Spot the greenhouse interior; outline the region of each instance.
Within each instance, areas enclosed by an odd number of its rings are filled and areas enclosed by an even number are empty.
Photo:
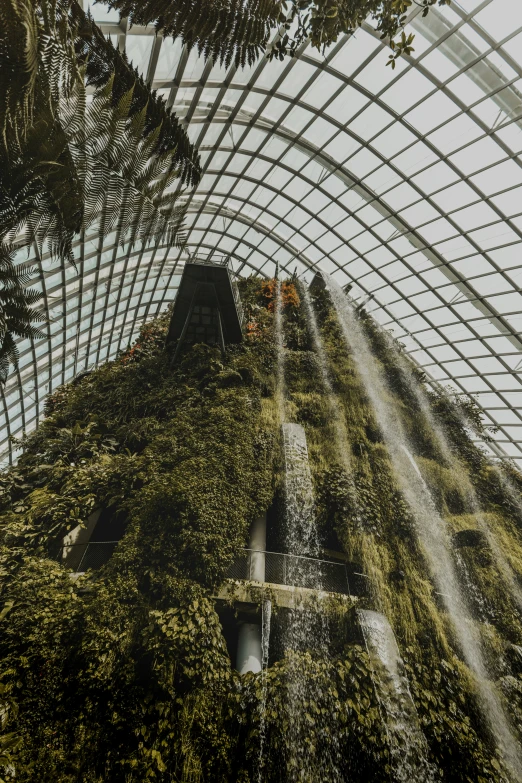
[[[0,783],[522,783],[522,259],[522,2],[516,0],[17,0],[0,2]]]

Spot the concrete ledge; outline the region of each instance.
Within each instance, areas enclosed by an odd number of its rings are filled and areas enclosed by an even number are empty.
[[[261,582],[245,581],[239,581],[228,579],[221,587],[214,599],[221,602],[233,604],[244,610],[255,610],[265,600],[271,600],[274,605],[281,608],[293,610],[300,610],[313,609],[328,604],[344,613],[357,603],[357,599],[351,596],[306,588]]]

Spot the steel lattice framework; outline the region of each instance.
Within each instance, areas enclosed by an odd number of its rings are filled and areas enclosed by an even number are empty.
[[[322,57],[307,46],[286,63],[261,61],[250,69],[222,68],[145,27],[132,27],[101,5],[92,6],[93,17],[183,119],[202,156],[204,175],[197,190],[187,193],[188,250],[181,252],[161,245],[143,248],[122,247],[115,232],[103,240],[94,230],[76,245],[77,268],[62,269],[32,250],[49,321],[46,340],[20,342],[21,363],[4,388],[0,451],[8,461],[17,456],[8,439],[36,427],[46,395],[84,370],[112,358],[134,338],[142,322],[162,310],[173,299],[187,254],[215,251],[231,255],[235,273],[273,276],[276,265],[309,281],[317,269],[334,274],[341,284],[353,282],[352,293],[384,327],[391,329],[432,381],[476,396],[488,423],[498,427],[493,452],[522,464],[522,258],[522,6],[518,0],[453,0],[451,7],[435,8],[424,19],[414,5],[406,29],[415,33],[415,52],[392,69],[384,66],[389,52],[369,22],[352,37],[344,37]]]

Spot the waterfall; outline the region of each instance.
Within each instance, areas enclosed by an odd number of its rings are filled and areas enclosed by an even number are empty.
[[[283,308],[281,286],[280,280],[276,277],[275,284],[276,288],[275,295],[275,304],[274,308],[276,355],[276,385],[275,394],[277,411],[279,424],[283,424],[285,420],[285,390],[284,367],[284,344],[283,321]]]
[[[347,473],[351,478],[351,459],[348,436],[345,423],[344,415],[333,389],[328,368],[328,361],[320,332],[318,327],[317,320],[308,289],[303,285],[301,289],[309,331],[312,339],[312,344],[316,355],[331,416],[332,426],[336,448],[340,461]]]
[[[346,344],[351,353],[385,441],[398,482],[414,516],[416,531],[437,589],[443,600],[456,638],[464,659],[474,676],[479,703],[490,730],[498,745],[506,764],[517,780],[522,779],[522,759],[519,746],[510,726],[493,683],[489,680],[483,657],[481,642],[474,624],[470,621],[465,599],[460,587],[452,555],[451,543],[446,524],[438,512],[428,489],[412,466],[413,459],[409,453],[408,444],[397,411],[392,403],[381,371],[370,349],[369,343],[342,289],[333,279],[325,275],[325,280],[335,308]]]
[[[472,579],[466,564],[460,553],[456,550],[454,554],[456,565],[466,586],[468,601],[472,601],[478,612],[480,621],[485,623],[489,620],[486,603],[483,597]],[[429,489],[416,462],[407,447],[403,443],[402,447],[411,464],[424,488],[425,492],[429,493]],[[449,448],[446,440],[445,445]]]
[[[262,657],[261,680],[261,696],[259,706],[260,717],[258,766],[257,783],[263,783],[264,755],[264,751],[266,724],[267,679],[266,677],[269,655],[269,648],[271,621],[272,603],[269,599],[264,599],[262,606]]]
[[[509,498],[512,504],[517,507],[518,512],[522,518],[522,497],[520,493],[509,478],[505,474],[501,468],[496,464],[492,462],[492,466],[497,474],[503,489],[505,493]]]
[[[461,465],[451,447],[444,431],[433,414],[425,391],[414,378],[409,364],[397,349],[393,341],[387,334],[388,341],[389,348],[401,372],[402,376],[435,437],[436,442],[445,460],[458,475],[462,478],[465,490],[471,502],[471,511],[477,522],[479,528],[485,535],[492,555],[496,565],[505,583],[509,589],[513,600],[522,614],[522,590],[513,569],[481,512],[480,505],[476,491],[471,481],[468,471]],[[517,499],[519,504],[521,499]]]
[[[387,675],[387,682],[379,683],[379,677],[374,674],[376,682],[376,690],[386,726],[394,772],[399,783],[408,783],[413,780],[417,783],[432,783],[435,779],[434,772],[428,761],[428,747],[426,739],[420,727],[417,712],[411,696],[407,679],[402,670],[403,664],[393,631],[386,617],[378,612],[367,610],[358,610],[357,614],[370,659],[375,656],[380,662]]]
[[[422,732],[406,679],[399,671],[400,656],[393,631],[385,617],[375,612],[360,610],[358,614],[367,649],[377,655],[387,672],[391,689],[387,687],[388,683],[379,683],[379,676],[373,672],[376,693],[383,693],[379,698],[382,717],[385,722],[395,772],[402,783],[406,783],[413,778],[417,783],[433,781],[433,773],[427,761],[428,748],[426,740]],[[328,361],[308,289],[303,286],[303,299],[313,347],[317,357],[332,419],[332,425],[337,453],[348,475],[352,478],[349,440],[342,410],[333,391],[328,369]],[[383,654],[386,649],[391,654]]]
[[[290,557],[286,558],[286,584],[295,586],[295,609],[288,611],[288,620],[283,640],[287,670],[287,707],[289,715],[289,726],[287,739],[287,783],[341,783],[338,745],[329,730],[332,719],[333,710],[327,720],[324,711],[311,727],[308,709],[331,695],[321,687],[318,677],[309,677],[307,667],[314,667],[318,658],[320,666],[329,665],[330,645],[328,618],[321,605],[322,578],[316,563],[305,558],[317,558],[320,552],[320,544],[317,530],[312,480],[305,431],[299,424],[286,422],[284,353],[283,308],[281,282],[276,278],[275,321],[276,355],[276,403],[278,416],[282,429],[284,460],[284,548]],[[298,604],[299,587],[304,585],[314,590],[314,600],[311,606]],[[315,736],[315,744],[309,740],[312,730]]]
[[[318,557],[320,548],[316,525],[312,479],[310,469],[305,431],[301,425],[293,423],[285,423],[282,428],[283,436],[285,488],[285,545],[289,554],[312,557]],[[318,583],[317,590],[321,587]]]
[[[266,682],[266,670],[268,665],[269,649],[269,645],[271,624],[272,602],[268,599],[263,601],[262,610],[262,669],[264,682]]]
[[[316,562],[304,558],[319,556],[320,546],[316,523],[313,490],[305,432],[299,424],[285,423],[283,429],[285,480],[285,505],[284,546],[289,554],[303,557],[288,558],[287,583],[291,585],[313,587],[315,600],[311,606],[301,605],[290,611],[284,641],[287,669],[287,700],[290,717],[289,723],[287,777],[289,783],[320,781],[324,783],[338,783],[340,778],[336,744],[333,739],[335,732],[329,733],[330,722],[322,714],[316,715],[314,729],[316,743],[310,743],[311,726],[308,705],[319,705],[326,696],[317,678],[308,676],[307,666],[313,666],[316,659],[327,664],[330,656],[330,640],[328,618],[321,605],[322,578]],[[297,598],[299,588],[294,588]]]

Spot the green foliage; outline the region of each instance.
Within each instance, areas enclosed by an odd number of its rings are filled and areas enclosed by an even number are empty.
[[[72,241],[85,229],[98,222],[102,236],[117,228],[120,242],[164,240],[170,244],[184,241],[181,231],[184,212],[171,188],[174,179],[181,184],[197,185],[201,173],[198,155],[177,119],[103,34],[75,0],[1,0],[0,7],[0,249],[3,271],[7,271],[11,240],[21,247],[36,241],[41,248],[46,241],[53,256],[74,263]],[[0,305],[0,372],[4,377],[10,361],[16,365],[17,355],[12,336],[38,336],[38,331],[32,324],[41,320],[31,308],[35,295],[14,286],[12,274]],[[86,82],[97,87],[93,102],[86,101]]]
[[[222,353],[203,344],[188,347],[173,368],[163,346],[170,313],[143,327],[137,342],[117,359],[56,392],[47,402],[47,416],[38,431],[22,441],[24,452],[17,465],[0,477],[0,716],[0,781],[14,767],[18,781],[50,783],[143,783],[254,783],[258,778],[260,741],[263,733],[262,783],[297,780],[294,742],[306,750],[301,779],[309,783],[328,778],[332,764],[343,781],[395,782],[397,753],[385,705],[404,710],[381,663],[364,646],[356,609],[361,606],[384,612],[394,629],[437,783],[504,783],[508,780],[477,705],[472,677],[456,648],[446,614],[430,580],[407,502],[400,492],[385,445],[326,296],[314,294],[334,392],[348,433],[349,457],[341,466],[332,432],[331,412],[296,287],[287,283],[284,313],[287,408],[306,429],[320,534],[325,547],[367,574],[368,591],[349,611],[339,598],[321,602],[321,619],[330,629],[331,648],[328,657],[314,637],[278,651],[277,633],[290,619],[274,604],[274,644],[265,674],[240,677],[232,669],[214,597],[228,568],[246,542],[250,522],[273,503],[278,482],[278,425],[274,395],[273,285],[252,277],[239,283],[246,316],[245,342]],[[460,576],[471,584],[478,603],[472,620],[481,636],[488,665],[518,727],[522,728],[522,626],[486,543],[459,549]],[[438,457],[430,428],[382,334],[361,314],[405,425],[421,432],[414,445],[417,463],[453,533],[473,529],[475,511],[461,472]],[[518,573],[522,573],[522,549],[516,499],[521,480],[509,467],[499,472],[472,444],[457,402],[432,394],[430,407],[453,440],[462,470],[476,458],[475,486],[481,490],[481,512]],[[101,508],[110,508],[127,527],[111,559],[99,570],[74,579],[56,556],[60,540]],[[299,721],[289,708],[296,675],[305,686],[298,694]]]
[[[13,754],[18,780],[61,781],[110,779],[116,781],[226,779],[235,740],[227,705],[235,681],[211,595],[246,538],[250,521],[271,503],[274,436],[265,424],[259,379],[267,375],[253,345],[236,348],[225,361],[216,350],[202,345],[188,350],[181,364],[171,369],[163,348],[169,314],[144,327],[135,346],[117,360],[56,393],[47,404],[48,415],[38,431],[23,442],[24,452],[17,466],[2,476],[0,531],[0,603],[4,608],[2,646],[4,679],[19,707],[15,730],[21,744]],[[72,582],[65,566],[48,558],[62,537],[78,525],[85,525],[93,509],[107,506],[128,519],[127,531],[110,562],[101,571]]]
[[[428,667],[419,660],[416,649],[410,648],[404,651],[406,662],[405,667],[423,730],[431,745],[433,753],[439,764],[446,772],[444,779],[453,783],[483,781],[495,781],[503,779],[501,764],[496,756],[492,755],[487,745],[474,728],[473,723],[480,725],[480,719],[475,706],[471,703],[467,694],[469,686],[461,667],[456,661],[452,663],[442,659],[435,664]]]
[[[343,342],[327,291],[315,288],[313,299],[329,361],[328,368],[337,399],[343,402],[350,447],[351,471],[332,464],[331,446],[311,420],[307,427],[320,523],[326,537],[332,525],[345,552],[372,577],[372,605],[385,613],[393,626],[403,654],[407,655],[409,680],[434,761],[447,780],[506,780],[471,696],[473,689],[468,672],[458,659],[442,608],[426,575],[422,552],[418,550],[411,513],[397,486],[397,482],[368,401]],[[478,511],[470,497],[470,485],[464,479],[470,469],[470,480],[478,491],[483,518],[490,527],[519,579],[522,574],[520,555],[520,484],[517,472],[493,467],[483,452],[471,440],[472,430],[486,436],[476,403],[426,389],[429,409],[453,446],[455,456],[450,469],[447,457],[441,454],[432,428],[415,392],[415,383],[422,389],[425,379],[422,373],[410,368],[399,347],[363,311],[358,314],[388,383],[388,392],[412,441],[418,464],[440,511],[454,531],[478,526],[472,515]],[[469,593],[475,619],[481,626],[486,655],[497,683],[514,702],[508,709],[520,715],[519,674],[502,662],[511,642],[518,646],[522,627],[518,610],[506,593],[506,585],[487,547],[464,547],[459,553],[457,563],[464,590]],[[307,379],[308,394],[314,384]],[[440,659],[452,662],[441,666]]]
[[[85,97],[80,93],[85,79],[99,89],[115,82],[115,88],[108,91],[115,111],[114,123],[119,119],[117,107],[125,104],[125,116],[137,118],[132,130],[142,139],[143,164],[150,161],[153,167],[157,155],[164,164],[167,156],[171,174],[174,170],[184,183],[196,185],[200,175],[199,160],[185,133],[160,98],[153,94],[126,60],[104,37],[102,33],[74,0],[40,0],[36,3],[5,1],[0,6],[0,127],[3,141],[0,151],[3,175],[0,193],[0,238],[19,228],[27,220],[32,219],[31,233],[41,238],[41,232],[52,237],[52,248],[59,255],[70,257],[70,238],[82,229],[83,202],[82,177],[101,178],[96,171],[84,171],[89,162],[69,149],[78,145],[78,134],[88,135],[97,129],[81,127],[86,108]],[[35,209],[41,211],[39,220],[32,214]],[[47,227],[40,225],[44,213],[46,223]],[[139,166],[135,179],[142,175]]]
[[[31,269],[27,264],[15,265],[14,260],[14,251],[12,247],[0,244],[0,319],[0,383],[6,382],[10,362],[17,365],[18,357],[18,351],[16,343],[16,337],[39,337],[43,336],[40,330],[33,324],[44,321],[43,315],[31,307],[39,301],[41,294],[36,290],[27,288],[26,285],[31,276]]]
[[[412,4],[412,0],[252,0],[223,3],[219,0],[139,0],[110,0],[109,7],[118,9],[123,17],[129,17],[133,24],[153,24],[166,35],[180,37],[189,48],[196,47],[199,53],[219,60],[227,66],[234,62],[239,66],[251,65],[265,52],[272,58],[283,60],[285,56],[295,56],[301,45],[309,38],[314,47],[321,50],[338,40],[340,35],[354,32],[370,15],[375,19],[382,38],[390,41],[393,53],[390,57],[393,67],[398,56],[412,52],[412,37],[403,34],[395,40],[405,22],[405,15]],[[447,5],[451,0],[423,0],[424,14],[432,4]],[[269,41],[277,29],[279,33],[269,48]]]
[[[196,148],[190,142],[185,129],[160,95],[148,85],[142,75],[129,63],[125,53],[120,51],[109,39],[105,37],[90,15],[84,13],[77,3],[70,8],[79,31],[74,43],[77,58],[85,70],[87,84],[97,88],[104,87],[113,76],[113,105],[117,104],[125,94],[133,92],[129,113],[131,117],[145,111],[144,137],[153,132],[157,134],[154,155],[171,154],[171,167],[178,171],[180,184],[195,187],[198,183],[201,176],[200,158]]]
[[[277,22],[281,7],[279,0],[248,0],[244,2],[237,1],[227,4],[214,0],[177,0],[157,3],[153,0],[138,3],[133,0],[111,0],[110,7],[118,9],[122,16],[128,16],[133,24],[155,23],[158,30],[162,29],[165,35],[179,36],[189,48],[196,47],[200,54],[220,61],[228,66],[233,61],[242,65],[255,63],[266,47],[271,30]]]
[[[293,779],[291,763],[296,751],[292,744],[296,738],[290,725],[292,718],[288,708],[288,679],[298,670],[305,681],[312,696],[301,705],[307,728],[305,744],[311,747],[316,764],[303,770],[305,783],[317,783],[323,774],[326,778],[333,762],[338,768],[342,780],[362,780],[372,783],[389,779],[389,751],[387,747],[385,730],[375,698],[373,671],[378,662],[371,662],[367,653],[359,644],[344,646],[340,659],[331,662],[318,659],[309,652],[288,654],[285,659],[271,667],[267,674],[266,691],[267,709],[265,715],[266,746],[271,750],[266,755],[263,773],[267,783],[278,783],[283,779]],[[290,768],[286,775],[284,770]]]
[[[133,87],[113,105],[114,74],[104,86],[96,91],[91,101],[86,101],[86,88],[82,78],[58,101],[54,121],[34,126],[29,132],[25,149],[11,159],[4,182],[9,203],[0,226],[0,236],[25,229],[25,244],[36,240],[40,247],[47,241],[53,255],[73,261],[72,241],[77,232],[98,224],[102,237],[117,229],[120,242],[136,243],[163,240],[173,245],[183,240],[180,233],[184,212],[177,203],[178,195],[167,191],[180,174],[173,166],[173,150],[156,155],[160,126],[146,135],[146,108],[131,115]],[[40,156],[44,151],[48,159],[44,165],[52,174],[54,186],[40,193],[43,183]],[[60,205],[59,214],[55,211],[56,198],[69,212],[74,211],[74,219],[63,221],[64,210]],[[42,149],[42,139],[46,128],[51,130]],[[52,144],[56,138],[56,148],[48,149],[44,146]]]

